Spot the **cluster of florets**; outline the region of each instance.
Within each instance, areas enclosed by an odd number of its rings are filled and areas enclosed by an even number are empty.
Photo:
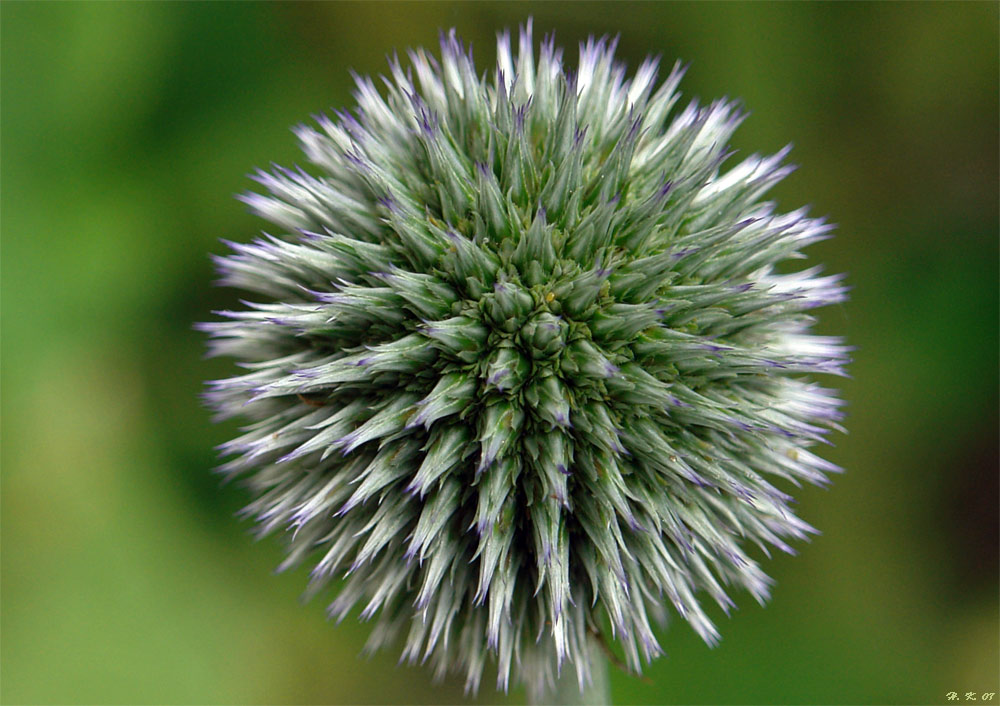
[[[576,73],[567,72],[552,41],[543,42],[536,62],[529,25],[515,55],[503,34],[493,79],[478,78],[472,59],[452,34],[442,39],[440,62],[418,49],[409,71],[393,60],[383,96],[368,78],[357,78],[357,110],[296,130],[304,151],[321,175],[278,168],[257,177],[269,194],[243,197],[253,210],[282,230],[217,260],[224,282],[271,299],[221,314],[229,321],[207,324],[214,353],[238,357],[248,374],[212,383],[206,398],[222,418],[245,416],[253,421],[242,436],[224,445],[226,474],[243,476],[257,497],[247,509],[263,533],[289,529],[287,568],[311,558],[311,594],[336,581],[330,613],[340,620],[357,605],[363,619],[376,618],[369,645],[374,649],[404,635],[404,657],[464,672],[470,689],[477,688],[486,662],[495,661],[503,689],[512,675],[539,692],[570,661],[583,684],[589,679],[594,642],[603,642],[635,670],[662,651],[652,628],[672,607],[710,644],[719,636],[698,602],[702,593],[729,610],[728,586],[766,600],[770,581],[746,551],[747,543],[789,551],[786,538],[803,539],[811,530],[767,478],[823,483],[834,467],[807,450],[838,424],[840,402],[804,374],[841,372],[846,350],[837,339],[811,335],[808,310],[844,299],[839,277],[819,277],[816,268],[778,275],[775,265],[829,234],[830,226],[799,211],[781,215],[760,196],[790,171],[780,155],[748,158],[724,172],[728,139],[743,117],[733,103],[691,104],[675,113],[679,67],[657,86],[657,62],[645,61],[630,80],[605,39],[582,45]]]

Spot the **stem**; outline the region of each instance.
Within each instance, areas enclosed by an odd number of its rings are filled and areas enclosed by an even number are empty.
[[[536,701],[529,692],[529,704],[536,706],[611,706],[610,682],[608,672],[608,660],[593,638],[588,638],[589,648],[592,656],[591,683],[585,684],[582,692],[578,683],[576,670],[571,664],[564,664],[561,675],[556,679],[554,690],[546,693]]]

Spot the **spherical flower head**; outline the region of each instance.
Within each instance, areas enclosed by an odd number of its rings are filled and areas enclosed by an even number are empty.
[[[709,644],[719,636],[700,603],[707,596],[729,611],[730,591],[744,589],[763,603],[771,581],[747,552],[748,545],[792,551],[786,542],[814,531],[788,507],[792,499],[770,481],[823,483],[835,467],[808,450],[838,425],[840,402],[812,376],[842,373],[847,350],[837,338],[811,335],[809,310],[845,299],[841,278],[810,269],[779,273],[776,265],[830,234],[831,226],[801,210],[783,214],[761,196],[790,171],[783,156],[751,156],[726,169],[727,142],[744,115],[727,100],[677,109],[679,66],[658,84],[656,61],[646,60],[630,79],[607,39],[581,45],[577,70],[568,71],[550,38],[535,54],[529,23],[515,53],[506,34],[499,37],[496,70],[483,78],[454,33],[442,37],[440,60],[418,49],[406,69],[395,59],[380,93],[372,79],[357,77],[357,108],[295,130],[313,170],[279,168],[255,177],[267,192],[242,199],[279,230],[217,259],[223,283],[264,296],[206,325],[213,353],[235,356],[248,373],[212,383],[206,397],[220,418],[248,417],[245,434],[223,445],[225,475],[243,476],[256,497],[247,509],[263,534],[287,529],[287,567],[310,561],[310,595],[335,584],[330,614],[340,620],[353,610],[374,621],[369,648],[402,638],[404,658],[464,673],[469,690],[477,690],[485,664],[496,663],[499,688],[523,681],[538,695],[568,663],[587,684],[597,641],[618,652],[633,671],[662,652],[652,625],[665,622],[671,607]]]

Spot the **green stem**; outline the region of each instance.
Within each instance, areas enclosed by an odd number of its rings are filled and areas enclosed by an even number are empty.
[[[591,684],[585,684],[581,692],[577,677],[576,669],[568,663],[563,665],[562,672],[556,681],[554,690],[544,694],[540,700],[532,701],[529,695],[529,706],[600,706],[611,706],[610,682],[608,672],[608,660],[594,640],[590,638],[590,650],[592,655]]]

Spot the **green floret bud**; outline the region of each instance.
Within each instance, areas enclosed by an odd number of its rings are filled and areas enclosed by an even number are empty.
[[[535,302],[530,292],[517,283],[508,281],[501,281],[496,284],[492,293],[485,294],[481,299],[484,314],[495,328],[506,333],[512,334],[517,332],[521,327],[534,308]]]
[[[508,340],[505,345],[499,345],[489,357],[484,373],[486,385],[494,388],[500,392],[513,392],[520,388],[527,379],[532,367],[530,360],[516,347],[512,341]]]
[[[517,338],[524,350],[528,351],[532,358],[545,359],[553,357],[565,347],[565,338],[567,330],[566,322],[562,318],[544,311],[535,315],[524,324],[518,333]]]

